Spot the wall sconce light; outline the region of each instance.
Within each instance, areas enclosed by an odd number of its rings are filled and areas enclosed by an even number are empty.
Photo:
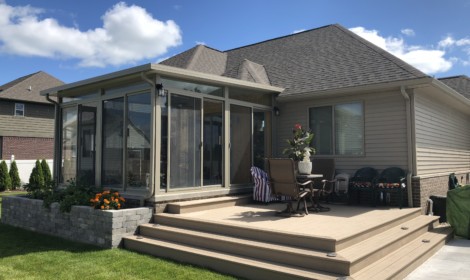
[[[166,95],[166,91],[163,87],[163,85],[161,82],[160,84],[156,84],[156,89],[157,95],[161,97],[165,97]]]
[[[275,116],[280,116],[280,109],[278,107],[274,107],[273,110]]]

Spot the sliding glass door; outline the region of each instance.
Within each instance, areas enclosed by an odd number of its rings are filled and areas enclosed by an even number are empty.
[[[170,122],[170,149],[171,153],[170,158],[170,188],[178,188],[197,187],[201,185],[201,148],[202,144],[201,139],[201,99],[174,94],[171,95]]]
[[[91,185],[95,185],[95,174],[96,156],[95,158],[96,128],[97,103],[86,103],[88,104],[79,105],[79,119],[78,132],[79,140],[78,147],[80,147],[78,154],[78,161],[77,180],[82,184]]]
[[[203,138],[203,186],[212,185],[221,185],[223,177],[223,136],[224,130],[223,121],[224,103],[220,101],[205,99],[203,105],[204,103]]]
[[[252,163],[252,130],[251,126],[252,122],[252,115],[251,108],[237,105],[230,105],[230,143],[231,147],[230,152],[230,166],[231,184],[247,184],[251,182],[251,177],[250,170]]]

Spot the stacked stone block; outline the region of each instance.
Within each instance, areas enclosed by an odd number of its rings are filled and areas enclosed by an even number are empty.
[[[50,209],[44,208],[42,200],[36,200],[23,197],[7,196],[3,198],[2,207],[2,222],[9,225],[56,236],[71,240],[95,245],[106,248],[114,248],[120,246],[123,237],[136,233],[139,224],[151,222],[152,216],[152,208],[145,207],[116,210],[97,210],[87,206],[73,206],[70,213],[64,213],[60,212],[58,203],[53,203]]]

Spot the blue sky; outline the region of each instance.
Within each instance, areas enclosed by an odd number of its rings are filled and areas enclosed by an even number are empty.
[[[470,76],[470,0],[384,1],[294,0],[290,1],[270,0],[245,0],[229,1],[201,0],[136,0],[132,1],[86,0],[75,1],[63,0],[0,0],[0,85],[22,76],[42,70],[68,83],[151,62],[154,63],[193,47],[197,44],[203,44],[222,51],[330,24],[338,23],[396,55],[429,75],[440,77],[463,75]]]

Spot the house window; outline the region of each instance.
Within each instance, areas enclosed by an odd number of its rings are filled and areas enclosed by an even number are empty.
[[[14,114],[15,116],[19,116],[24,117],[24,113],[25,107],[23,103],[15,103],[15,109]]]
[[[360,101],[355,103],[341,104],[330,106],[314,107],[309,109],[309,123],[313,133],[315,134],[313,144],[318,155],[351,155],[353,156],[364,155],[364,120],[363,105]]]

